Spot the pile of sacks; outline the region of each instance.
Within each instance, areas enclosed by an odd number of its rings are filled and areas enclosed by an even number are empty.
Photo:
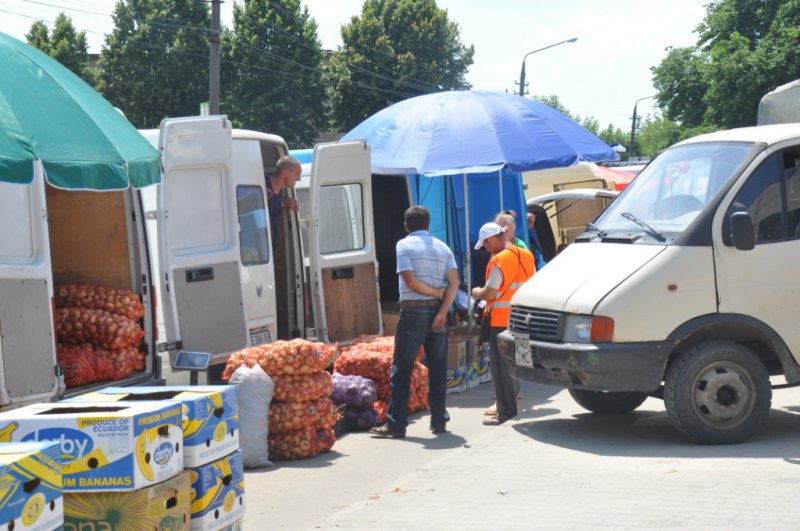
[[[326,370],[339,346],[313,342],[301,338],[288,341],[279,341],[269,344],[242,350],[231,355],[223,374],[223,380],[227,380],[242,365],[249,367],[259,366],[274,381],[274,391],[268,414],[269,440],[269,457],[274,460],[307,458],[331,449],[336,440],[333,427],[337,419],[331,397],[332,389],[332,377]]]
[[[362,336],[352,341],[348,347],[344,348],[334,364],[334,371],[342,375],[358,375],[373,381],[376,389],[378,399],[383,404],[373,404],[373,409],[379,412],[386,410],[386,405],[391,399],[391,387],[389,382],[391,373],[392,359],[394,347],[394,338],[390,336]],[[424,355],[424,350],[421,346],[411,377],[411,382],[408,409],[409,414],[429,408],[428,399],[428,369],[420,361]],[[376,419],[378,423],[385,422],[385,417]]]

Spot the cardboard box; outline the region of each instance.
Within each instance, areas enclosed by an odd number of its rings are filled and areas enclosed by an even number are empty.
[[[63,503],[61,466],[59,459],[61,451],[58,443],[54,442],[32,443],[10,443],[0,444],[0,521],[2,530],[12,529],[16,531],[45,531],[63,528]]]
[[[134,491],[116,492],[66,493],[64,499],[64,527],[65,531],[78,530],[91,530],[152,529],[176,531],[190,529],[191,522],[190,505],[190,473],[186,471],[166,481]]]
[[[191,469],[192,480],[191,523],[191,529],[199,531],[216,531],[227,527],[242,519],[245,513],[244,496],[244,480],[243,457],[240,449],[233,453],[212,463]]]
[[[467,390],[467,366],[463,366],[450,369],[450,368],[447,369],[446,378],[446,393],[460,393]]]
[[[169,400],[178,401],[182,404],[183,424],[183,456],[185,468],[197,467],[211,462],[229,454],[239,448],[239,421],[237,409],[236,386],[232,385],[212,386],[124,387],[111,387],[71,399],[69,401],[91,402],[102,401],[156,401]]]
[[[0,413],[0,442],[59,441],[64,491],[82,492],[95,491],[134,490],[164,481],[180,472],[183,467],[183,446],[181,406],[174,402],[100,402],[88,404],[69,402],[36,404]]]
[[[464,367],[467,363],[466,351],[467,351],[466,341],[460,338],[456,339],[448,338],[447,365],[448,369],[452,369]]]

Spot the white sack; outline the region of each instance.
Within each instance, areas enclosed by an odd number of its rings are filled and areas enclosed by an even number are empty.
[[[237,401],[240,431],[239,437],[240,447],[243,453],[244,469],[257,468],[274,465],[269,459],[268,450],[268,411],[273,396],[275,385],[272,379],[257,364],[250,368],[242,364],[232,375],[229,383],[237,385]]]

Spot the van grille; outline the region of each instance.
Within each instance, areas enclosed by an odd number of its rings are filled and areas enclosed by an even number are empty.
[[[509,329],[510,331],[528,335],[531,339],[549,341],[561,341],[561,326],[563,314],[558,312],[525,308],[521,307],[512,307],[509,320]]]

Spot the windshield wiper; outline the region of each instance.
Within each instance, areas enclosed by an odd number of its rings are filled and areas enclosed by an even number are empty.
[[[644,228],[660,242],[666,242],[666,237],[662,233],[651,226],[634,215],[628,212],[622,212],[621,216],[631,221]]]
[[[588,230],[594,231],[599,235],[601,239],[605,238],[607,236],[607,232],[599,228],[598,226],[591,222],[588,222],[586,226]]]

